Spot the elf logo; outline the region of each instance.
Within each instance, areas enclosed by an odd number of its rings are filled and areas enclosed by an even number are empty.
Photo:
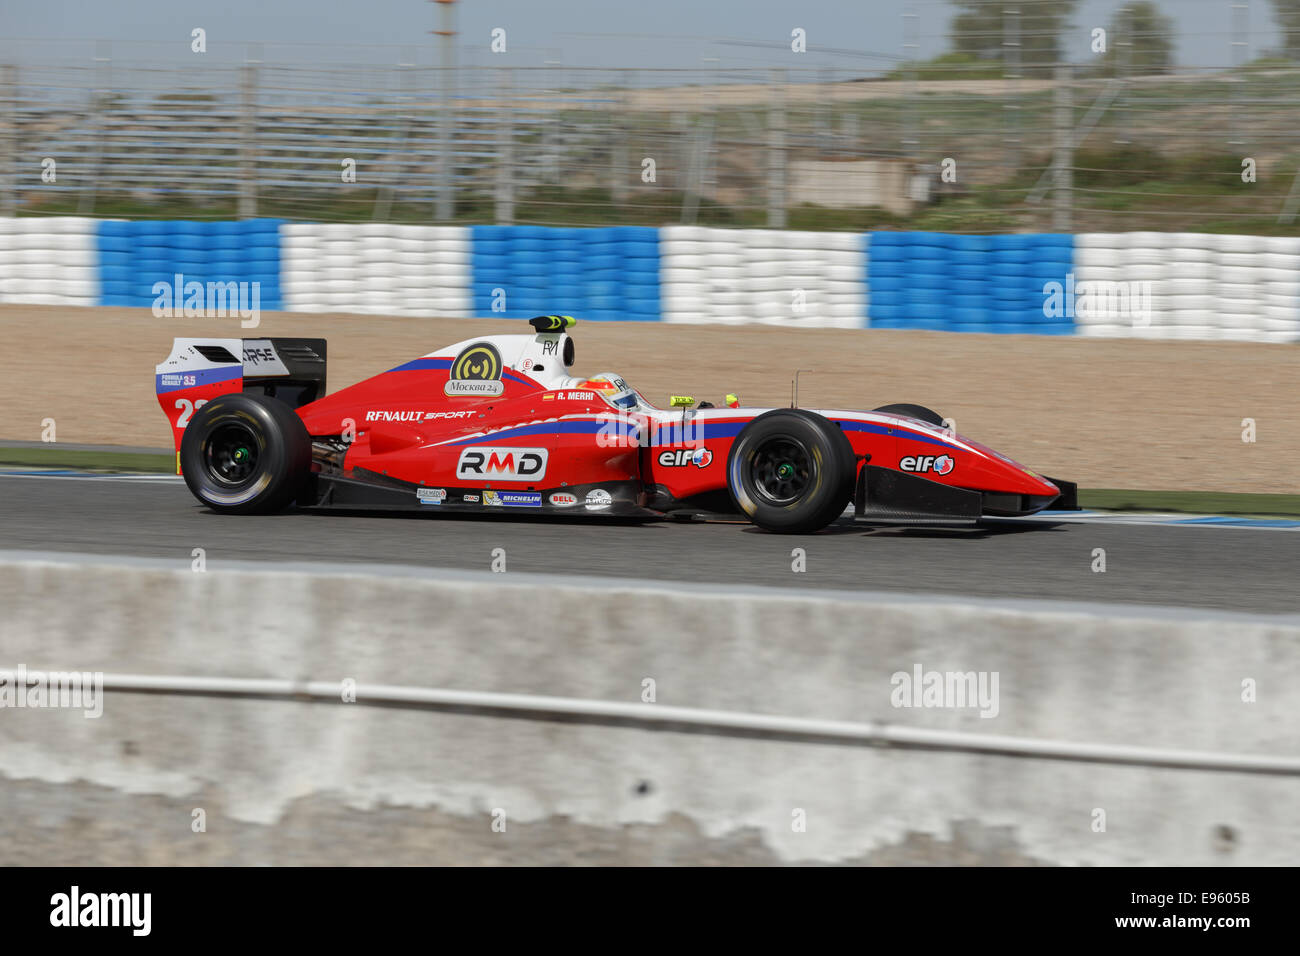
[[[696,448],[661,452],[657,459],[659,465],[665,467],[678,467],[690,465],[694,465],[699,468],[707,467],[713,461],[713,454],[711,450],[706,448]]]
[[[500,480],[529,481],[543,477],[546,469],[548,450],[543,448],[479,447],[465,448],[458,461],[456,476],[461,479],[494,478]]]
[[[941,456],[908,456],[901,459],[899,466],[901,471],[920,473],[931,471],[939,475],[945,475],[953,470],[955,463],[951,456],[943,455]]]

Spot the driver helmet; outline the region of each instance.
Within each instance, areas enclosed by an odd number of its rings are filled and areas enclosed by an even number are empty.
[[[579,382],[573,387],[597,392],[607,403],[622,410],[629,411],[636,409],[639,405],[637,393],[628,385],[622,377],[614,373],[604,372]]]

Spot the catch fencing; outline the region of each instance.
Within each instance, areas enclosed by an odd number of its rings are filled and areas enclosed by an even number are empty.
[[[1207,222],[1243,224],[1227,231],[1278,231],[1300,213],[1299,137],[1292,119],[1300,68],[1185,69],[1170,75],[1100,76],[1083,65],[1058,64],[1023,77],[1012,67],[975,77],[956,69],[860,66],[803,69],[798,55],[771,53],[769,67],[610,70],[563,66],[473,65],[450,68],[416,65],[414,52],[392,65],[322,67],[255,62],[223,66],[128,65],[106,53],[89,65],[0,65],[0,215],[172,216],[205,219],[272,217],[329,222],[702,225],[860,231],[928,216],[928,226],[954,232],[1188,229]],[[1241,178],[1244,159],[1252,161],[1249,183]]]

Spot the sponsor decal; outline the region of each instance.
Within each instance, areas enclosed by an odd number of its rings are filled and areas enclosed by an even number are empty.
[[[463,450],[458,461],[456,476],[460,479],[490,478],[511,481],[529,481],[542,478],[545,474],[548,455],[548,450],[544,448],[532,448],[471,446]]]
[[[608,509],[612,503],[612,497],[609,492],[602,489],[595,489],[587,493],[585,500],[585,508],[590,511],[598,511]]]
[[[463,349],[452,363],[448,382],[444,387],[444,394],[448,396],[493,397],[504,393],[504,385],[500,380],[503,368],[499,351],[490,342],[477,342]]]
[[[480,500],[479,494],[462,494],[462,501],[465,503],[478,504]]]
[[[425,420],[436,419],[459,419],[472,417],[475,413],[471,410],[466,410],[462,411],[449,411],[427,412],[424,415]]]
[[[163,374],[161,377],[163,386],[194,386],[196,383],[196,376],[191,374]]]
[[[499,380],[456,380],[452,379],[444,387],[444,394],[449,397],[494,397],[502,395],[504,391],[504,383]]]
[[[488,342],[479,342],[466,347],[452,363],[450,376],[452,380],[466,381],[473,380],[483,381],[499,379],[502,373],[502,364],[500,355],[495,346]]]
[[[437,488],[419,488],[416,492],[417,498],[424,504],[440,504],[447,498],[447,493],[445,489]]]
[[[288,375],[289,371],[283,363],[269,340],[246,340],[242,346],[243,363],[246,368],[258,375]]]
[[[556,356],[558,353],[558,348],[559,340],[555,338],[549,338],[542,341],[543,354],[546,356]]]
[[[591,391],[559,391],[546,393],[542,397],[542,401],[549,401],[557,399],[571,401],[593,401],[596,397],[595,393]]]
[[[686,449],[672,450],[661,452],[657,458],[658,464],[665,467],[678,467],[693,465],[698,468],[704,468],[713,462],[713,452],[707,448],[699,448],[695,449]]]
[[[425,416],[424,411],[403,411],[373,410],[367,412],[365,420],[369,422],[381,421],[386,422],[418,422],[423,420]]]
[[[578,498],[573,494],[562,492],[557,492],[550,495],[549,500],[552,505],[565,508],[578,505]]]
[[[519,367],[521,371],[529,371],[533,366],[534,362],[532,358],[526,358],[521,362]]]
[[[484,504],[490,506],[529,507],[540,507],[542,503],[542,497],[540,492],[517,492],[486,490],[483,493]]]
[[[939,456],[908,456],[901,459],[899,465],[900,470],[907,472],[922,473],[931,471],[939,475],[945,475],[952,471],[955,465],[954,459],[947,455]]]
[[[535,507],[540,507],[542,503],[542,497],[540,493],[536,492],[501,492],[499,496],[505,505],[510,506]]]

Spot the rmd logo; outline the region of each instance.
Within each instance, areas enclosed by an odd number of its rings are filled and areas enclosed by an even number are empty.
[[[458,462],[456,476],[460,479],[493,478],[510,481],[529,481],[542,478],[545,474],[548,450],[541,448],[473,447],[463,451]]]

